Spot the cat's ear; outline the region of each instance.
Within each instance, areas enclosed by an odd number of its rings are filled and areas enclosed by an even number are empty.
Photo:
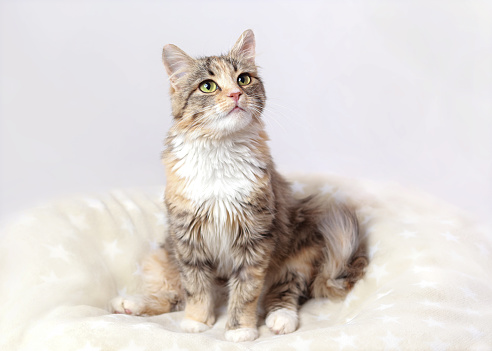
[[[190,70],[192,66],[194,60],[178,47],[172,44],[168,44],[163,47],[162,57],[164,65],[169,76],[170,81],[172,86],[176,89],[178,89],[179,83],[178,85],[179,80],[187,74]]]
[[[231,55],[250,62],[250,63],[255,64],[255,39],[253,31],[249,29],[244,31],[233,47],[230,52]]]

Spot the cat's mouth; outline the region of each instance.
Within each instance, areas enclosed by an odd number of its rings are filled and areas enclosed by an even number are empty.
[[[229,115],[236,112],[245,111],[244,109],[238,106],[236,106],[228,113]]]

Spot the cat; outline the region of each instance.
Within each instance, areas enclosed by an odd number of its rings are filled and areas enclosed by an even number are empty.
[[[114,312],[138,315],[154,315],[185,308],[181,328],[187,332],[203,332],[215,324],[214,297],[219,285],[225,286],[228,293],[228,317],[225,338],[230,341],[249,341],[258,338],[258,304],[262,306],[266,314],[265,323],[273,333],[282,334],[294,332],[299,325],[298,310],[300,305],[310,297],[343,297],[363,275],[368,262],[360,235],[356,213],[349,206],[311,196],[300,200],[293,197],[290,185],[277,171],[272,159],[262,117],[266,99],[264,87],[255,62],[255,38],[252,30],[245,30],[228,54],[194,59],[170,43],[163,48],[163,60],[169,79],[174,123],[168,133],[163,159],[166,169],[165,203],[169,220],[168,234],[162,248],[149,255],[143,264],[144,294],[131,298],[118,297],[112,301]]]

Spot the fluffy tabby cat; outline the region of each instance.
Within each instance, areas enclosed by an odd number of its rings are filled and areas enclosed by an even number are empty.
[[[300,200],[294,199],[289,183],[276,171],[267,142],[268,138],[261,117],[266,98],[264,88],[255,63],[255,41],[253,31],[246,30],[228,54],[194,59],[174,45],[165,45],[163,52],[163,61],[169,77],[174,123],[168,134],[163,158],[167,174],[165,201],[169,218],[169,233],[162,248],[148,257],[144,265],[144,294],[131,298],[116,297],[112,302],[114,310],[121,313],[155,315],[175,310],[185,303],[185,315],[180,327],[186,332],[203,332],[214,324],[214,293],[222,283],[228,290],[228,319],[225,336],[228,341],[244,341],[257,339],[258,303],[262,305],[266,314],[266,325],[276,334],[291,333],[298,327],[298,308],[308,297],[340,297],[345,295],[362,275],[367,261],[360,243],[358,223],[354,212],[344,205],[324,202],[313,196]]]

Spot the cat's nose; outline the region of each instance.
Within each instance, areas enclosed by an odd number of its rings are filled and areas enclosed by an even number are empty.
[[[237,103],[241,94],[243,94],[239,91],[231,91],[228,96],[230,97]]]

